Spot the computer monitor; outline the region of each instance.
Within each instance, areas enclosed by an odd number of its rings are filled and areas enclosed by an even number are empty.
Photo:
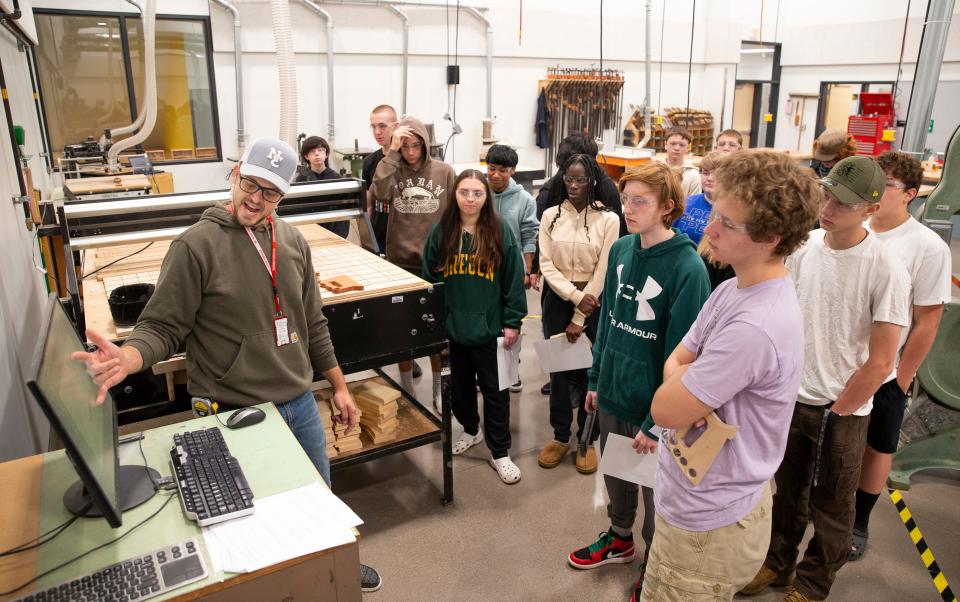
[[[144,154],[138,155],[129,155],[129,163],[134,174],[153,174],[153,167],[148,155]]]
[[[120,527],[122,511],[143,503],[155,494],[153,482],[161,477],[157,472],[142,466],[120,466],[117,448],[118,441],[116,412],[112,396],[108,393],[102,405],[95,404],[99,388],[88,374],[85,363],[71,358],[72,353],[86,349],[55,294],[51,294],[48,299],[37,351],[30,376],[26,384],[63,444],[67,455],[80,479],[69,487],[64,495],[64,504],[72,513],[87,516],[103,516],[112,527]]]

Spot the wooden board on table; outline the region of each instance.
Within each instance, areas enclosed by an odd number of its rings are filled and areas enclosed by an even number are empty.
[[[67,179],[64,185],[75,195],[92,194],[112,192],[122,192],[140,190],[149,190],[152,186],[147,177],[139,174],[131,175],[110,176]]]
[[[430,285],[420,278],[355,245],[349,243],[342,245],[327,245],[314,250],[312,258],[318,281],[346,274],[365,288],[361,291],[353,291],[336,294],[321,288],[321,297],[325,303],[370,298],[383,295],[427,288]]]

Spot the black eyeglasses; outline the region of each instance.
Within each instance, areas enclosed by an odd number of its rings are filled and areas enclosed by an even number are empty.
[[[252,195],[259,190],[263,199],[267,202],[274,203],[279,202],[283,196],[283,193],[276,189],[262,186],[252,179],[244,176],[239,176],[239,186],[241,190]]]

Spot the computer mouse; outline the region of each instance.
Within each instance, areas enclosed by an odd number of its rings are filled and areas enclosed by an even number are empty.
[[[226,426],[232,429],[236,429],[256,424],[262,421],[265,417],[264,411],[256,407],[244,407],[233,412],[228,418],[226,422]]]

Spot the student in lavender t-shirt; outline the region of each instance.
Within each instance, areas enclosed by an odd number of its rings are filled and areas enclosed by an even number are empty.
[[[733,267],[736,277],[721,284],[709,298],[690,331],[669,357],[664,368],[664,383],[653,396],[652,416],[663,429],[655,488],[656,526],[640,600],[689,599],[729,599],[754,576],[763,561],[770,540],[772,503],[769,482],[782,458],[803,367],[803,330],[797,296],[783,259],[801,245],[815,220],[819,193],[811,176],[791,159],[771,151],[745,151],[728,158],[718,172],[712,220],[705,231],[713,255]],[[677,430],[700,423],[710,412],[739,429],[734,438],[725,442],[712,464],[697,485],[692,484],[673,457]]]

